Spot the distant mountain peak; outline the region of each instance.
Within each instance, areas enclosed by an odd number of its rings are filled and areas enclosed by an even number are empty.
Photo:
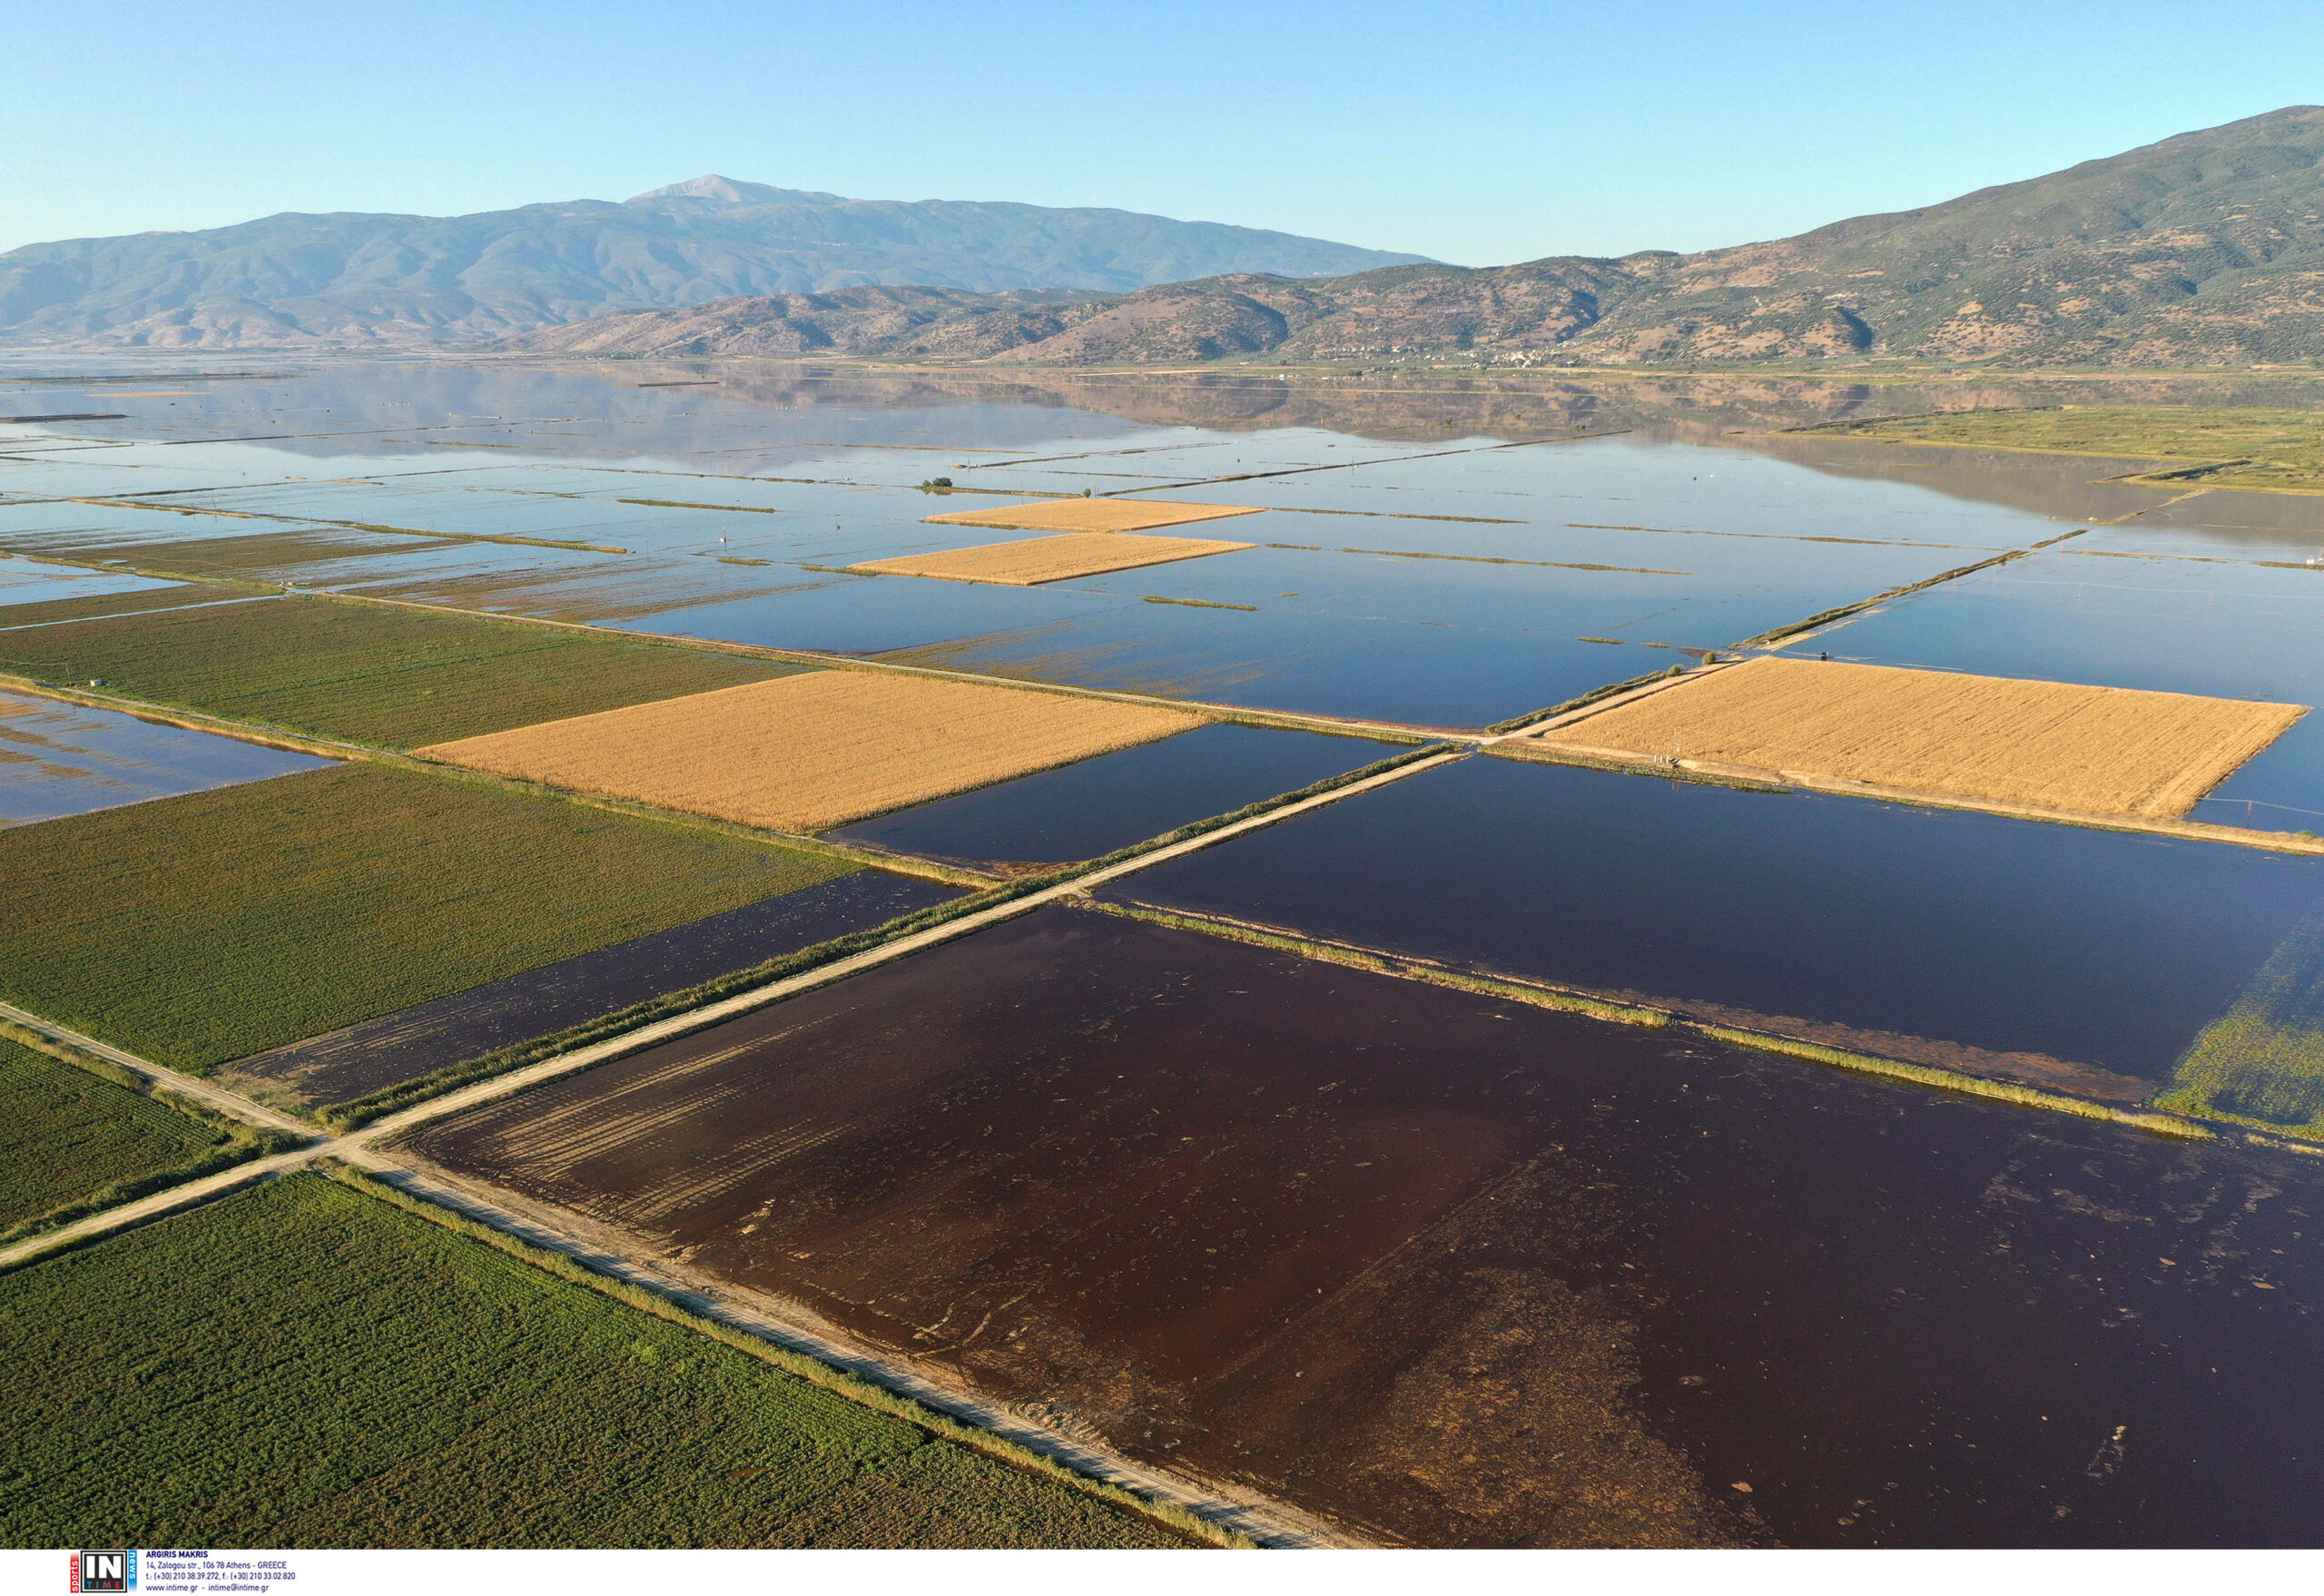
[[[748,205],[802,201],[832,203],[845,202],[843,196],[818,192],[785,190],[769,185],[735,181],[714,172],[683,182],[660,187],[631,197],[625,203],[641,204],[661,200],[689,198],[704,199],[730,204]]]

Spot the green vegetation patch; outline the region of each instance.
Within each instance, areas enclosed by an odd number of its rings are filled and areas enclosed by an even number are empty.
[[[242,596],[233,590],[197,584],[176,584],[168,586],[118,593],[0,605],[0,629],[182,607]]]
[[[227,1144],[227,1133],[142,1093],[96,1076],[10,1039],[0,1038],[0,1236],[104,1189],[187,1164]]]
[[[10,914],[0,918],[0,999],[162,1063],[193,1070],[853,872],[853,862],[488,787],[485,784],[355,764],[0,831],[0,879],[9,882]]]
[[[0,672],[58,683],[104,679],[111,690],[234,718],[395,748],[409,748],[765,679],[794,669],[767,661],[448,615],[304,596],[271,601],[120,616],[0,635]]]
[[[2251,407],[2102,406],[2064,408],[1980,409],[1847,423],[1806,429],[1894,442],[1994,448],[2143,459],[2186,459],[2189,468],[2149,473],[2142,480],[2294,491],[2324,491],[2324,412]]]
[[[319,1176],[300,1174],[0,1277],[0,1334],[12,1350],[0,1379],[16,1443],[0,1473],[0,1543],[20,1546],[103,1544],[271,1546],[1165,1546],[1182,1543],[1161,1529],[1067,1484],[1008,1465],[826,1391],[690,1329],[656,1318]],[[125,1444],[90,1446],[85,1418],[97,1412]]]
[[[2229,1011],[2204,1030],[2178,1065],[2173,1086],[2155,1099],[2159,1108],[2309,1138],[2324,1138],[2324,911],[2304,921],[2279,947]]]

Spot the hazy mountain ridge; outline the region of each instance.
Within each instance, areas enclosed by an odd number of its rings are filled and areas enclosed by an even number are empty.
[[[221,229],[34,244],[0,255],[0,339],[10,342],[167,347],[329,346],[417,347],[466,344],[614,311],[872,285],[912,285],[983,292],[1059,290],[1117,292],[1183,279],[1253,270],[1298,279],[1421,259],[1268,232],[1100,209],[1062,209],[1002,202],[861,201],[707,176],[616,202],[581,201],[448,218],[367,213],[285,214]]]
[[[1563,257],[1488,270],[1413,263],[1317,281],[1238,273],[1044,309],[1037,315],[965,295],[898,330],[838,294],[817,311],[814,345],[753,348],[753,340],[792,314],[774,304],[745,300],[676,316],[624,317],[530,335],[506,347],[623,354],[831,353],[878,358],[1143,364],[1265,354],[1284,360],[1368,360],[1465,355],[1501,364],[1617,364],[1885,355],[2045,365],[2211,366],[2324,359],[2324,107],[2292,107],[1914,211],[1849,219],[1793,238],[1683,255],[1648,251],[1616,260]]]

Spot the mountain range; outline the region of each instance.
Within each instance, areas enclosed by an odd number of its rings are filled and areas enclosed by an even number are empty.
[[[1881,356],[2034,366],[2217,367],[2324,359],[2324,107],[2291,107],[1917,210],[1853,218],[1792,238],[1687,254],[1649,251],[1618,258],[1561,257],[1488,270],[1412,263],[1316,281],[1245,273],[1060,301],[897,290],[780,296],[596,320],[534,333],[509,348],[608,354],[832,354],[888,359],[1148,364],[1265,356],[1276,360],[1333,362],[1454,359],[1502,366],[1732,362]]]
[[[212,232],[33,245],[0,256],[0,341],[89,346],[428,346],[624,356],[828,356],[1009,364],[1133,365],[1230,360],[1398,363],[1444,360],[1505,367],[1901,358],[2013,366],[2228,367],[2324,360],[2324,108],[2298,105],[1916,210],[1853,218],[1790,238],[1686,254],[1659,251],[1471,269],[1282,234],[1111,212],[949,202],[871,202],[704,178],[614,204],[585,201],[458,218],[287,215]]]
[[[1295,281],[1425,259],[1270,232],[1108,210],[945,201],[864,201],[709,176],[639,194],[622,203],[584,200],[448,218],[355,212],[281,214],[231,227],[33,244],[0,255],[0,341],[124,347],[458,346],[619,310],[899,282],[974,291],[1039,290],[1115,292],[1220,273],[1262,273]]]

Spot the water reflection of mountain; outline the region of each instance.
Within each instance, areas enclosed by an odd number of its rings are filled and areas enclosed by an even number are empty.
[[[2131,516],[2164,501],[2167,492],[2104,484],[2131,468],[2098,459],[1896,446],[1790,431],[1825,422],[1931,410],[2085,402],[2317,405],[2324,396],[2308,377],[1928,377],[1871,382],[1809,377],[1596,373],[1584,377],[1362,373],[974,371],[761,361],[334,360],[241,367],[153,357],[0,366],[14,408],[46,411],[130,409],[132,420],[75,429],[97,436],[237,438],[302,457],[409,456],[417,444],[464,463],[533,448],[570,459],[699,458],[704,471],[781,475],[769,450],[925,448],[936,475],[948,450],[1003,450],[1184,429],[1245,433],[1302,429],[1420,446],[1482,439],[1517,441],[1616,431],[1768,454],[1819,470],[1915,482],[1948,495],[2071,519]],[[2275,527],[2324,525],[2324,502],[2240,493],[2216,496],[2232,510],[2215,518]],[[158,411],[154,385],[195,390]]]

